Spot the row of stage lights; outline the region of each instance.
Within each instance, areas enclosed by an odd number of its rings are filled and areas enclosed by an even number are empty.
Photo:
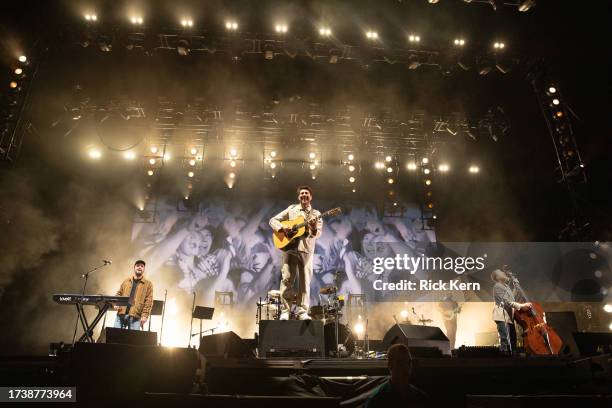
[[[380,40],[381,38],[378,32],[372,29],[368,29],[364,31],[366,39],[373,42]],[[277,22],[274,26],[274,31],[278,34],[287,34],[289,31],[289,26],[284,22]],[[226,31],[233,32],[238,31],[239,25],[236,20],[226,20],[225,25]],[[332,29],[328,26],[321,26],[318,30],[319,36],[326,38],[332,37]],[[184,28],[194,28],[194,22],[191,18],[185,17],[180,20],[180,25]],[[131,16],[127,19],[135,26],[140,26],[144,24],[144,20],[142,16]],[[421,36],[415,33],[407,34],[407,41],[413,44],[417,44],[421,42]],[[452,44],[457,47],[463,47],[468,44],[465,38],[458,37],[453,40]],[[495,51],[502,51],[506,46],[505,42],[496,41],[491,45]],[[98,20],[97,14],[85,14],[84,17],[87,22],[95,24]]]
[[[14,68],[13,73],[14,77],[10,80],[9,84],[9,88],[16,91],[19,87],[19,80],[23,78],[25,74],[25,67],[28,63],[28,58],[24,55],[18,56],[19,65]]]

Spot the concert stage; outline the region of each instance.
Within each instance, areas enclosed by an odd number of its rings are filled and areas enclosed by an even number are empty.
[[[1,369],[3,386],[76,386],[77,400],[82,406],[105,404],[115,405],[142,403],[152,406],[260,406],[280,402],[294,406],[361,406],[372,391],[386,379],[386,359],[311,359],[205,358],[194,349],[110,344],[92,344],[80,343],[71,351],[66,351],[54,356],[3,359]],[[414,382],[432,398],[432,406],[522,406],[549,406],[552,401],[558,406],[576,406],[578,400],[581,407],[602,406],[610,403],[610,355],[579,359],[510,357],[483,358],[442,357],[438,358],[415,358]]]

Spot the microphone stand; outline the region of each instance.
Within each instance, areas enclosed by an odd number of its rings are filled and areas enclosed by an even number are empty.
[[[80,277],[85,279],[83,287],[81,292],[81,296],[84,296],[86,288],[88,281],[89,275],[94,272],[109,265],[110,265],[110,263],[104,262],[103,264],[96,267],[92,269],[81,275],[82,276]],[[77,318],[75,324],[74,332],[72,342],[73,348],[76,337],[77,329],[78,328],[79,316],[77,312]]]
[[[162,308],[161,324],[159,342],[160,347],[162,343],[163,330],[165,313],[165,309],[167,298],[167,288],[164,293],[164,302]]]
[[[193,298],[192,307],[191,312],[192,310],[191,316],[190,329],[190,333],[188,347],[189,349],[191,346],[192,333],[193,321],[193,314],[195,309],[196,293],[194,290],[193,294]]]

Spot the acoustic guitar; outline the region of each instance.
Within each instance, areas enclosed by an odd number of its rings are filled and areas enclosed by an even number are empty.
[[[284,249],[293,242],[294,242],[301,237],[307,236],[307,225],[310,220],[305,220],[304,217],[300,216],[292,220],[281,221],[283,229],[277,231],[273,231],[273,241],[276,248],[280,249]],[[342,211],[340,207],[336,207],[321,214],[313,219],[317,220],[329,216],[334,216],[340,214]],[[290,231],[288,235],[285,234],[284,229],[289,229]]]

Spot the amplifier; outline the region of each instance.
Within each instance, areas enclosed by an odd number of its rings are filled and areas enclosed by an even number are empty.
[[[258,343],[259,357],[325,357],[323,322],[311,320],[309,321],[289,320],[285,321],[277,320],[262,320],[259,324],[259,330]]]

